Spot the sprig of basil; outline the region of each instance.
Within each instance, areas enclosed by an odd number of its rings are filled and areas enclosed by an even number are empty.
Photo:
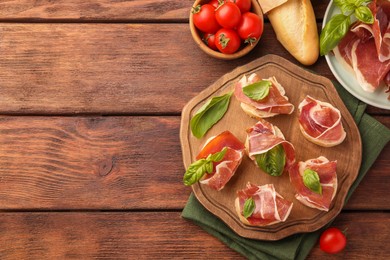
[[[195,137],[200,138],[215,124],[223,117],[227,110],[230,102],[230,98],[233,92],[220,96],[214,97],[208,100],[195,114],[192,118],[190,122],[191,131]]]
[[[280,144],[265,153],[261,154],[255,155],[256,162],[259,167],[264,171],[270,175],[273,176],[278,176],[282,175],[286,162],[286,156],[285,151],[282,144]]]
[[[243,209],[243,216],[246,218],[250,217],[253,213],[255,209],[255,203],[252,197],[250,198],[249,198],[245,201]]]
[[[320,183],[320,179],[318,174],[316,171],[309,169],[305,169],[303,175],[303,182],[305,186],[314,192],[318,194],[322,195],[322,187]]]
[[[268,96],[270,87],[272,86],[272,83],[268,80],[262,80],[251,84],[244,87],[243,88],[243,93],[248,97],[254,100],[258,101],[263,99]]]
[[[347,33],[351,25],[351,16],[354,15],[358,19],[364,23],[371,24],[374,22],[374,17],[370,9],[366,5],[372,0],[334,0],[335,5],[341,8],[342,14],[338,14],[332,17],[327,23],[321,32],[320,37],[320,55],[325,55],[334,48],[338,45],[341,40]]]
[[[210,174],[213,170],[213,162],[217,162],[221,161],[224,157],[227,151],[227,147],[224,147],[221,151],[213,154],[211,154],[205,159],[201,159],[194,162],[190,165],[184,175],[183,180],[184,185],[189,186],[199,181],[206,173]]]

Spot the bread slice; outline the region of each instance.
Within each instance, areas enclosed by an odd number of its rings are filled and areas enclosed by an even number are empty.
[[[308,0],[288,0],[287,2],[275,8],[268,12],[268,17],[276,34],[277,38],[281,43],[298,61],[304,65],[311,65],[317,61],[319,54],[319,39],[316,20],[313,8],[311,2]]]

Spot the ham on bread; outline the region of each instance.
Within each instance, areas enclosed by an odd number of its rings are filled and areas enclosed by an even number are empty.
[[[257,186],[252,184],[248,182],[246,188],[237,192],[237,197],[235,201],[235,207],[237,214],[239,218],[244,224],[254,226],[266,226],[278,223],[283,222],[287,219],[290,214],[291,210],[293,206],[293,203],[283,198],[280,194],[275,191],[273,184],[268,184],[261,186]],[[248,199],[252,199],[254,203],[254,207],[253,211],[250,216],[246,218],[244,215],[244,207],[245,203]]]
[[[330,161],[326,158],[322,156],[315,159],[311,159],[304,162],[300,162],[296,164],[290,169],[289,174],[290,180],[296,191],[296,195],[295,196],[300,202],[309,207],[316,208],[320,210],[327,211],[329,210],[332,201],[336,194],[337,188],[337,176],[336,171],[337,161]],[[306,187],[304,183],[303,176],[306,169],[309,169],[314,171],[318,174],[320,183],[322,190],[321,194],[319,194]]]
[[[213,171],[209,174],[205,174],[199,182],[208,186],[218,191],[224,188],[224,187],[232,177],[240,164],[241,163],[245,148],[242,142],[241,142],[229,131],[224,131],[218,135],[209,139],[195,159],[204,159],[208,157],[208,155],[220,152],[223,148],[227,147],[226,153],[221,161],[213,163]]]
[[[348,33],[333,50],[335,57],[341,64],[355,75],[358,82],[362,89],[368,92],[373,92],[381,86],[386,84],[386,79],[390,72],[390,2],[386,0],[373,0],[368,6],[372,12],[374,17],[374,24],[365,24],[359,21],[354,23]]]
[[[258,119],[262,118],[271,117],[280,114],[290,114],[294,111],[294,106],[290,103],[285,95],[285,91],[283,87],[278,83],[275,77],[271,77],[265,80],[269,80],[272,84],[270,87],[268,96],[261,100],[257,101],[250,98],[244,94],[243,89],[245,87],[261,80],[256,73],[253,73],[248,77],[245,75],[239,80],[235,87],[234,94],[237,99],[241,102],[241,106],[245,113],[254,118]]]
[[[247,129],[247,137],[245,145],[249,157],[254,161],[256,165],[260,167],[257,162],[256,157],[258,155],[264,154],[279,145],[282,145],[285,155],[285,164],[283,168],[283,172],[293,165],[295,161],[295,151],[294,147],[290,142],[286,141],[282,133],[279,128],[273,125],[267,121],[262,119],[253,126]],[[278,177],[279,174],[275,175],[270,172],[267,173]]]
[[[346,135],[341,120],[341,115],[340,111],[328,103],[317,100],[307,95],[304,100],[299,105],[299,121],[300,129],[305,138],[318,145],[325,147],[331,147],[340,144],[345,139]]]

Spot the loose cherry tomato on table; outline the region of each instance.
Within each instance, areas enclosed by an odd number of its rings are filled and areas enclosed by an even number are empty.
[[[249,12],[251,8],[251,0],[229,0],[226,2],[231,2],[236,4],[239,8],[241,12],[242,13]]]
[[[340,252],[345,248],[347,240],[346,237],[343,232],[338,229],[339,228],[332,227],[330,228],[329,228],[323,232],[320,238],[320,249],[325,252],[331,254],[335,254]]]
[[[241,16],[241,12],[237,5],[233,3],[229,2],[225,3],[224,3],[218,7],[215,11],[215,17],[217,21],[222,27],[230,29],[233,29],[239,24]]]
[[[239,35],[246,43],[250,43],[251,44],[259,40],[263,32],[263,22],[260,18],[259,16],[254,13],[250,12],[249,12],[242,14],[240,22],[237,27],[237,31]]]
[[[194,24],[197,28],[203,32],[210,33],[215,33],[221,27],[218,23],[214,14],[215,10],[215,9],[212,5],[208,4],[203,4],[205,5],[199,5],[195,7],[194,6],[192,10],[193,16],[193,20]]]
[[[216,32],[215,37],[215,44],[220,52],[227,54],[231,54],[236,52],[239,48],[241,44],[241,40],[237,32],[232,29],[224,28],[221,29]]]
[[[215,43],[215,35],[213,34],[207,33],[206,35],[205,33],[202,39],[205,44],[210,48],[214,50],[218,50],[218,49]]]

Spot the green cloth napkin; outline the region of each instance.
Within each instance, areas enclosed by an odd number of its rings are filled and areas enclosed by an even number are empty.
[[[249,239],[241,237],[235,233],[218,218],[205,209],[197,200],[192,193],[182,213],[183,218],[191,220],[212,235],[216,237],[231,248],[240,253],[249,259],[302,259],[306,258],[322,232],[326,227],[315,232],[296,234],[277,241],[268,241]],[[355,98],[342,87],[338,83],[334,82],[335,87],[357,124],[361,135],[363,148],[362,161],[358,176],[356,180],[349,190],[346,200],[348,200],[353,192],[361,181],[380,153],[390,139],[390,130],[373,118],[365,113],[366,104]]]

